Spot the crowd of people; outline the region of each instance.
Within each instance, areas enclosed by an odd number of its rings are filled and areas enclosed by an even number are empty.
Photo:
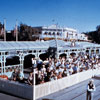
[[[33,72],[30,72],[29,77],[27,78],[25,78],[24,73],[19,69],[15,68],[13,72],[12,73],[10,80],[15,81],[17,81],[21,83],[25,83],[31,85],[33,85]]]
[[[91,55],[86,54],[82,53],[83,54],[68,56],[70,57],[67,57],[63,56],[58,58],[60,59],[49,58],[45,58],[47,59],[43,61],[42,59],[38,58],[39,59],[32,58],[32,65],[33,63],[32,67],[34,68],[35,75],[35,81],[36,85],[39,84],[45,83],[46,82],[55,80],[60,79],[79,72],[85,71],[89,69],[96,69],[100,67],[100,58],[96,55],[93,54]],[[26,83],[30,85],[33,85],[34,76],[33,75],[34,73],[32,72],[31,71],[28,77],[29,78],[25,78],[24,73],[18,68],[17,70],[16,67],[12,73],[10,80],[15,81],[21,82],[22,83]]]
[[[44,60],[44,61],[39,58],[39,59],[32,58],[34,70],[35,70],[36,84],[37,86],[37,84],[41,84],[46,82],[55,80],[59,79],[63,77],[66,77],[73,74],[80,72],[85,71],[89,69],[95,69],[100,67],[100,61],[99,57],[93,54],[92,55],[84,54],[83,53],[75,56],[71,56],[67,58],[68,57],[59,57],[59,59],[50,58],[46,58],[46,60]]]

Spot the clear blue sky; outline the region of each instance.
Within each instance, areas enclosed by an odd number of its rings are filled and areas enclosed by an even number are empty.
[[[3,19],[6,18],[6,26],[8,30],[13,29],[15,25],[16,19],[19,21],[19,25],[21,21],[23,23],[24,23],[28,25],[35,26],[50,25],[54,23],[58,23],[59,25],[64,26],[75,28],[79,30],[81,32],[85,32],[95,30],[97,25],[100,25],[100,0],[0,0],[0,22],[4,23],[3,22]],[[56,22],[52,22],[53,18],[55,21]]]

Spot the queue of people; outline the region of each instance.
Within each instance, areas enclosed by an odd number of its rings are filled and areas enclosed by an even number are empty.
[[[33,66],[35,70],[36,84],[41,84],[46,82],[55,80],[59,79],[63,77],[66,77],[73,74],[84,71],[91,69],[95,69],[100,67],[100,58],[99,60],[98,56],[94,55],[89,56],[88,54],[80,54],[76,56],[71,56],[67,58],[63,57],[59,57],[59,59],[49,58],[48,58],[44,61],[43,62],[40,58],[38,59],[33,59],[37,61],[35,61],[35,66],[33,63]]]

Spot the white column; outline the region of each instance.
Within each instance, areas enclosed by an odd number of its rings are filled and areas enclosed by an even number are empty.
[[[3,75],[5,72],[5,63],[6,61],[5,52],[1,52],[1,74]]]
[[[36,50],[37,56],[38,59],[39,57],[39,50]]]
[[[89,49],[89,55],[91,55],[91,49]]]
[[[6,65],[5,67],[6,59],[5,51],[3,57],[4,55],[4,74],[6,71],[5,72]]]
[[[2,51],[1,54],[1,75],[3,75],[3,60]]]
[[[21,52],[19,53],[20,61],[20,68],[23,73],[23,71],[24,67],[23,69],[24,65],[24,56],[23,52]]]
[[[37,100],[35,98],[35,79],[36,81],[35,76],[35,68],[34,70],[34,75],[33,80],[34,78],[33,82],[34,80],[33,89],[33,100]]]
[[[24,53],[22,56],[22,67],[21,68],[23,73],[24,71]]]

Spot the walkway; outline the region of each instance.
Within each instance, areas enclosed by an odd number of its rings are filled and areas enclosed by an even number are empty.
[[[2,93],[0,93],[0,100],[25,100],[27,99],[23,99],[18,97],[12,96],[8,94]]]
[[[41,98],[37,100],[86,100],[86,87],[90,79],[88,80],[87,80],[78,84],[75,85],[68,88],[66,88],[62,90],[55,93],[49,95]],[[96,86],[96,91],[94,93],[94,100],[100,100],[100,80],[98,79],[94,79],[94,82]]]

